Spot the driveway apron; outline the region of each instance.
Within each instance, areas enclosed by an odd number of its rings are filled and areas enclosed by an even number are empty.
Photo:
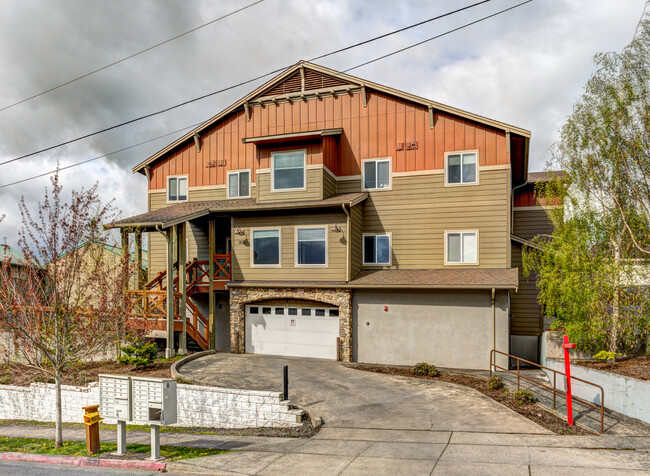
[[[180,373],[195,381],[220,387],[282,392],[283,365],[289,366],[289,398],[291,402],[321,417],[325,427],[452,431],[496,432],[507,433],[550,433],[543,428],[472,389],[450,383],[379,374],[354,369],[338,362],[315,359],[225,353],[208,355],[187,363],[180,369]]]

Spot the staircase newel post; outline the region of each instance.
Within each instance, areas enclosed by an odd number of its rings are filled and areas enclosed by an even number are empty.
[[[215,313],[216,301],[214,293],[214,278],[215,268],[214,257],[216,245],[215,244],[215,221],[212,219],[209,220],[208,246],[209,252],[209,269],[208,273],[209,283],[209,302],[208,339],[208,347],[211,349],[215,349]]]
[[[186,228],[187,222],[184,222],[179,225],[179,232],[177,245],[179,266],[178,273],[179,291],[181,295],[180,299],[179,312],[182,322],[182,330],[179,342],[179,354],[187,354],[187,341],[186,337],[187,327],[186,317],[187,301],[187,272],[186,249]]]

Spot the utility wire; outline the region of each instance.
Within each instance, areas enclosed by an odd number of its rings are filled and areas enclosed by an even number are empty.
[[[80,80],[98,72],[102,71],[137,56],[189,34],[214,23],[229,17],[264,1],[265,0],[258,0],[254,2],[220,17],[161,42],[153,45],[123,58],[70,80],[46,90],[19,101],[1,108],[0,107],[0,112],[21,104],[38,97]]]
[[[514,6],[500,11],[470,23],[436,36],[374,59],[369,61],[345,70],[349,71],[404,51],[419,45],[456,31],[484,20],[506,12],[513,9],[531,2],[534,0],[528,0]],[[203,121],[184,128],[129,147],[124,148],[114,152],[90,159],[58,169],[63,170],[70,168],[133,148],[169,135],[177,133],[181,131],[195,127],[205,121]],[[0,186],[0,189],[13,185],[54,173],[55,171],[45,173],[18,181]],[[239,85],[254,81],[273,73],[270,73],[222,90],[223,91],[236,87]],[[0,165],[16,160],[22,159],[18,158],[1,163]],[[203,97],[205,97],[218,93],[216,92]],[[129,122],[134,122],[140,119],[135,119]],[[182,104],[186,104],[195,100],[193,100]],[[157,114],[155,113],[145,117]],[[166,110],[175,108],[171,107]],[[119,127],[119,125],[111,128]],[[284,68],[277,71],[282,71]],[[30,155],[35,155],[37,152]]]
[[[94,161],[128,150],[132,149],[157,140],[195,127],[203,123],[203,121],[156,137],[109,153],[98,156],[79,162],[47,172],[16,181],[8,184],[0,185],[0,189],[26,182],[38,178],[49,175],[58,171],[62,171],[68,169]]]
[[[524,5],[533,1],[534,0],[528,0],[479,19],[443,33],[405,47],[355,66],[342,71],[347,72],[367,65],[405,51],[431,41],[468,27],[506,12]]]
[[[135,118],[76,138],[23,155],[15,158],[0,162],[0,166],[20,160],[84,139],[145,119],[155,116],[197,101],[222,93],[256,81],[285,70],[292,65],[288,65],[258,76],[221,89],[183,102],[140,117]],[[483,0],[473,4],[429,19],[424,22],[420,22],[368,40],[352,45],[312,58],[306,61],[313,61],[319,59],[354,48],[391,35],[399,33],[427,22],[436,20],[482,4],[492,0]]]

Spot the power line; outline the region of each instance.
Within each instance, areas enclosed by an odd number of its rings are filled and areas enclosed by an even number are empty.
[[[173,41],[214,23],[229,17],[264,1],[265,0],[258,0],[254,2],[220,17],[212,20],[199,26],[161,42],[153,45],[123,58],[70,80],[46,90],[14,103],[1,108],[0,107],[0,112],[21,104],[38,97],[80,80],[98,72],[102,71],[158,47]]]
[[[206,98],[222,93],[259,80],[271,75],[276,74],[292,66],[288,65],[258,76],[221,89],[152,113],[129,120],[79,137],[20,156],[0,163],[2,165],[21,160],[81,140],[143,120],[169,111]],[[492,0],[483,0],[476,3],[429,19],[364,41],[307,60],[312,61],[323,58],[387,37],[438,19],[478,6]]]
[[[113,155],[157,140],[195,127],[201,124],[204,121],[188,126],[182,128],[133,145],[105,154],[98,156],[79,162],[47,172],[16,181],[8,184],[0,185],[0,189],[26,182],[31,180],[49,175],[58,171],[62,171],[68,169],[81,165]]]
[[[342,72],[347,72],[361,67],[381,60],[431,41],[447,35],[465,28],[478,23],[506,12],[524,5],[533,1],[534,0],[527,0],[525,1],[482,18],[443,33],[394,51],[345,70]]]

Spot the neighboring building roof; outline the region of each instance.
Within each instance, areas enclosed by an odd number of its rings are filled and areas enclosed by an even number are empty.
[[[332,76],[360,86],[369,88],[444,112],[451,114],[483,124],[517,134],[527,138],[531,136],[530,131],[449,106],[414,95],[321,66],[303,61],[298,62],[230,106],[192,130],[133,168],[133,172],[143,173],[146,166],[152,163],[184,142],[192,140],[194,136],[215,123],[224,117],[242,107],[261,94],[268,90],[270,86],[281,81],[289,76],[300,68],[306,68]]]
[[[29,264],[27,260],[22,252],[4,244],[0,244],[0,262],[5,262],[10,260],[12,265],[21,266],[28,266]]]
[[[557,178],[562,178],[566,176],[566,173],[563,171],[546,171],[542,172],[528,172],[528,183],[547,182]]]
[[[74,249],[78,249],[91,243],[101,247],[110,252],[118,256],[122,257],[122,252],[121,247],[111,245],[101,242],[97,242],[85,241],[78,246]],[[142,268],[147,270],[148,266],[148,250],[142,250]],[[135,255],[130,253],[129,257],[129,261],[135,262]],[[68,251],[70,252],[63,253],[60,258],[68,254],[73,251]]]
[[[227,283],[227,287],[267,287],[330,288],[376,288],[409,289],[413,288],[426,289],[514,289],[518,287],[518,268],[489,269],[480,268],[478,269],[430,269],[382,270],[364,270],[360,272],[349,282],[336,282],[284,281],[244,281]]]
[[[109,228],[148,227],[155,227],[166,228],[182,222],[194,219],[213,213],[224,213],[286,209],[309,209],[335,207],[344,204],[354,206],[367,198],[368,194],[364,192],[357,192],[353,193],[340,194],[321,200],[313,200],[286,202],[256,203],[254,199],[215,200],[211,201],[191,202],[178,203],[170,206],[117,221],[111,224]]]

